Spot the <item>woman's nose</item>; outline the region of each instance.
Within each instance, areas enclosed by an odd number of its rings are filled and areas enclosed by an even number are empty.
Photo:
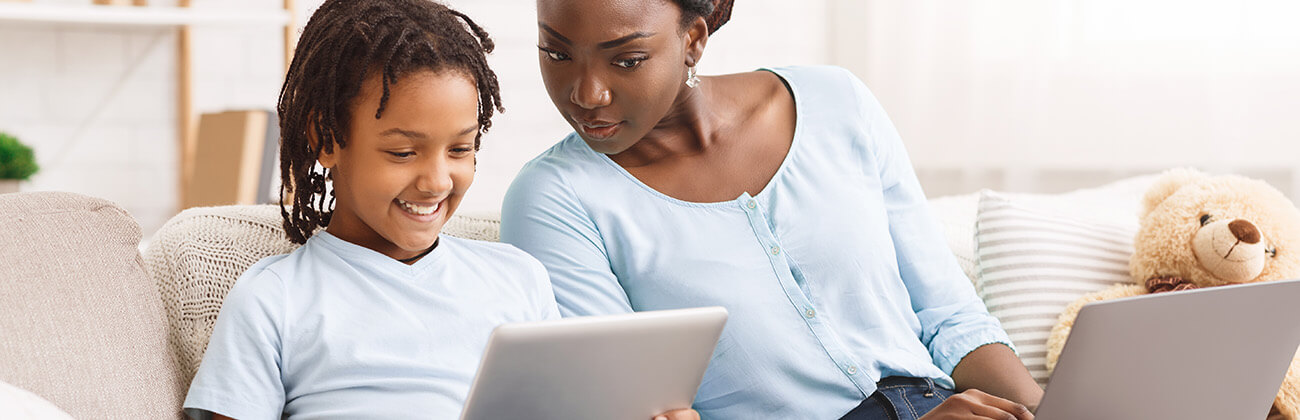
[[[607,87],[595,77],[582,77],[577,80],[571,91],[571,102],[580,107],[586,109],[593,109],[609,105],[611,101],[611,94]]]

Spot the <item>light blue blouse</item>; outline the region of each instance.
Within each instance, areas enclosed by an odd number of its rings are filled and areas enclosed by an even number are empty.
[[[742,194],[734,200],[710,203],[685,202],[654,191],[573,134],[527,164],[507,192],[502,218],[502,239],[539,258],[548,270],[562,315],[571,316],[716,305],[725,306],[731,315],[693,405],[705,418],[732,419],[767,418],[832,419],[842,416],[875,391],[875,382],[887,376],[929,377],[951,388],[951,370],[965,355],[983,344],[1011,342],[996,320],[989,315],[949,251],[932,216],[898,134],[877,100],[853,74],[835,67],[794,67],[771,70],[786,82],[794,96],[798,116],[792,147],[773,179],[762,191]]]

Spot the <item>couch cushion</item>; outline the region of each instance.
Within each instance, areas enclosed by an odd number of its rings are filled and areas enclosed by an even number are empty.
[[[298,245],[291,243],[284,234],[280,209],[278,205],[253,205],[192,208],[182,212],[167,222],[153,237],[144,253],[144,258],[161,292],[167,316],[171,324],[172,343],[178,356],[182,379],[187,388],[198,368],[224,298],[234,283],[246,269],[264,257],[292,252]],[[448,235],[468,239],[497,241],[499,237],[499,217],[494,214],[472,215],[455,214],[441,230]]]
[[[104,200],[68,193],[38,192],[0,195],[0,313],[0,379],[33,392],[77,418],[180,418],[184,389],[167,340],[167,325],[158,291],[146,270],[137,249],[141,234],[139,226],[122,209]]]
[[[0,418],[11,419],[72,420],[70,416],[52,404],[36,395],[7,383],[0,381]]]

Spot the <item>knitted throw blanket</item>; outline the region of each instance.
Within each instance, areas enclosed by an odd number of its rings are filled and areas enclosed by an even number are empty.
[[[1156,276],[1147,280],[1145,285],[1149,293],[1156,293],[1174,291],[1189,290],[1199,288],[1189,280],[1174,276]]]

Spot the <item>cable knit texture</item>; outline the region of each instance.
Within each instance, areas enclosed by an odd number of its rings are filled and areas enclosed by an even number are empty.
[[[144,254],[144,258],[157,283],[170,324],[171,343],[186,385],[191,381],[200,363],[225,296],[233,284],[248,267],[265,257],[291,252],[299,246],[286,239],[279,208],[275,205],[250,205],[193,208],[183,211],[165,224],[154,236]],[[467,239],[498,241],[499,216],[491,213],[477,216],[455,214],[441,230],[444,234]]]

